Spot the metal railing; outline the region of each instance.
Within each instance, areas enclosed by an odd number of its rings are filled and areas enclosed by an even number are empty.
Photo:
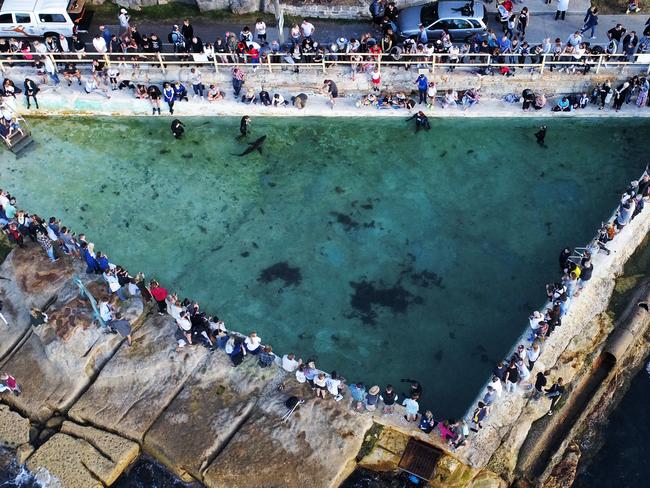
[[[160,52],[108,53],[74,52],[60,53],[0,53],[0,71],[4,72],[16,66],[29,66],[47,56],[61,71],[61,66],[72,62],[80,69],[86,66],[91,67],[96,59],[102,69],[113,65],[130,66],[134,69],[144,69],[159,68],[164,74],[176,68],[187,67],[213,67],[216,72],[237,67],[257,69],[262,68],[270,73],[291,68],[320,70],[325,75],[330,68],[343,67],[360,72],[369,71],[375,68],[380,72],[386,68],[407,68],[428,69],[432,74],[439,70],[457,71],[476,70],[498,72],[505,68],[510,70],[525,69],[542,74],[549,70],[565,68],[585,72],[592,71],[597,74],[603,69],[635,68],[650,75],[650,53],[642,53],[629,56],[625,54],[585,54],[577,57],[570,53],[558,55],[551,54],[529,55],[507,54],[495,55],[483,53],[441,53],[431,54],[398,52],[394,50],[386,53],[306,53],[297,58],[290,53],[269,53],[256,58],[248,54],[222,53],[209,54],[197,53],[164,53]]]

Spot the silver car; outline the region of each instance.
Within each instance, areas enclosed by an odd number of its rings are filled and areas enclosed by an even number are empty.
[[[402,40],[409,38],[417,39],[420,23],[426,28],[428,40],[439,39],[444,29],[448,31],[453,41],[466,41],[478,35],[485,36],[487,31],[486,25],[487,13],[485,5],[481,2],[459,0],[442,0],[422,5],[407,8],[401,11],[398,18],[398,34]]]

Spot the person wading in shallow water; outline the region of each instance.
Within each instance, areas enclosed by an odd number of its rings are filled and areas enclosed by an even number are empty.
[[[251,120],[249,116],[245,115],[246,116],[243,116],[240,122],[240,134],[239,139],[246,137],[250,132],[250,128]]]
[[[536,139],[538,144],[543,147],[546,147],[545,143],[545,139],[547,128],[547,126],[543,125],[545,126],[541,126],[539,130],[535,134]]]
[[[180,139],[183,135],[185,128],[184,124],[178,119],[174,119],[171,124],[171,131],[174,136],[176,139]]]

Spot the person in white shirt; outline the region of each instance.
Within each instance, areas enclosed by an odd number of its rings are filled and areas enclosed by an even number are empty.
[[[260,43],[262,43],[266,42],[266,38],[267,36],[266,31],[267,27],[264,21],[260,18],[261,19],[257,19],[257,21],[255,25],[256,36]]]
[[[94,48],[98,53],[103,54],[107,52],[107,47],[106,42],[103,37],[98,34],[94,38],[92,42]]]
[[[245,346],[247,351],[248,352],[253,355],[258,355],[261,351],[261,338],[257,336],[256,332],[254,331],[249,334],[244,341]]]
[[[113,309],[107,301],[101,301],[99,305],[99,314],[104,323],[108,324],[113,318]]]
[[[272,102],[274,107],[285,106],[288,104],[281,94],[277,93],[275,93],[273,98],[273,102]]]
[[[497,376],[493,376],[488,385],[492,387],[495,391],[497,397],[501,397],[502,389],[503,389],[501,381]]]
[[[179,339],[178,342],[179,347],[183,347],[186,343],[192,346],[192,342],[191,329],[192,327],[188,312],[184,311],[176,321],[177,325],[181,331],[185,339]]]
[[[304,19],[300,27],[301,28],[301,32],[304,38],[307,39],[311,38],[315,30],[315,29],[314,25],[309,22],[305,19]]]
[[[301,363],[302,365],[302,359],[295,360],[295,354],[291,353],[289,354],[285,354],[282,358],[282,368],[286,371],[290,373],[296,371]]]
[[[300,364],[298,368],[295,373],[296,379],[301,384],[306,382],[306,377],[304,373],[305,364]]]
[[[122,37],[130,35],[130,18],[126,9],[121,8],[118,16],[119,26],[119,36]]]
[[[532,371],[535,363],[538,359],[541,353],[541,348],[539,342],[535,341],[532,346],[527,349],[526,354],[528,361],[528,370]]]
[[[60,35],[59,38],[59,43],[62,52],[66,52],[66,53],[70,51],[69,46],[68,40],[67,39],[64,35]]]
[[[326,380],[326,387],[328,392],[338,401],[342,398],[342,396],[339,391],[339,389],[342,383],[341,379],[339,379],[336,371],[332,371],[331,375]]]
[[[40,54],[46,54],[47,52],[47,48],[45,44],[36,40],[33,42],[34,50],[34,51]]]

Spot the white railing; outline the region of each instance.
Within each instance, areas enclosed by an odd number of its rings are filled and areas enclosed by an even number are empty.
[[[503,67],[536,71],[541,74],[555,69],[572,67],[577,71],[589,71],[597,74],[603,69],[636,68],[650,75],[650,54],[586,54],[578,57],[568,54],[559,56],[551,54],[535,55],[467,53],[461,54],[440,53],[434,54],[405,53],[393,50],[386,53],[314,53],[302,54],[298,60],[289,53],[268,53],[256,59],[247,54],[219,53],[213,55],[186,53],[87,53],[22,53],[0,54],[0,71],[4,72],[14,67],[31,66],[34,62],[47,56],[58,66],[73,62],[78,68],[90,67],[96,59],[104,68],[114,65],[131,65],[135,68],[160,68],[164,74],[171,69],[189,66],[214,67],[215,72],[236,67],[263,68],[270,73],[292,66],[302,69],[321,70],[324,74],[330,68],[341,67],[362,71],[376,67],[380,73],[384,68],[415,67],[429,70],[432,74],[438,69],[456,70],[479,69],[500,71]]]

